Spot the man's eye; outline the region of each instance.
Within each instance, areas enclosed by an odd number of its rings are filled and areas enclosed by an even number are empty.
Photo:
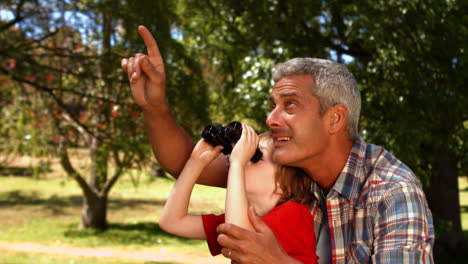
[[[296,105],[297,104],[293,101],[287,101],[285,104],[286,107],[291,107]]]

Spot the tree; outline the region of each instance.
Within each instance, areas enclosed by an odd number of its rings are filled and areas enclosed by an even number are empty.
[[[16,95],[25,102],[16,105],[20,111],[29,110],[31,122],[31,140],[40,140],[42,144],[31,145],[22,153],[45,149],[56,148],[52,154],[58,156],[64,169],[80,186],[84,195],[82,217],[83,227],[106,228],[107,199],[109,191],[125,170],[137,164],[143,164],[147,158],[143,125],[135,125],[134,119],[138,118],[138,113],[130,103],[128,87],[117,80],[121,79],[115,71],[118,59],[109,52],[109,35],[102,39],[102,49],[93,49],[92,45],[87,48],[78,31],[65,24],[65,2],[57,1],[56,9],[44,8],[35,1],[10,1],[4,10],[16,10],[12,20],[2,24],[2,30],[8,37],[2,39],[2,60],[14,60],[18,62],[16,67],[2,68],[3,73],[16,83]],[[71,147],[85,147],[89,149],[91,164],[86,177],[74,166],[69,157],[67,150]],[[115,169],[108,172],[111,158]],[[60,10],[62,16],[56,16]]]
[[[168,78],[177,89],[172,92],[172,100],[182,99],[189,104],[175,109],[175,115],[180,119],[185,118],[184,126],[190,130],[201,127],[207,119],[203,108],[204,92],[203,82],[197,75],[197,63],[192,63],[181,45],[171,39],[169,16],[172,7],[167,4],[151,1],[139,1],[142,6],[157,8],[145,13],[133,9],[133,2],[99,1],[57,1],[53,4],[43,5],[37,1],[8,1],[0,6],[1,10],[11,10],[13,17],[10,21],[3,21],[0,25],[2,31],[0,61],[5,62],[12,60],[19,62],[13,67],[2,65],[0,72],[13,84],[14,91],[23,102],[19,104],[10,104],[20,111],[31,113],[28,128],[35,133],[31,137],[42,142],[39,149],[50,149],[50,154],[60,158],[62,167],[78,184],[83,192],[82,222],[84,227],[104,229],[108,225],[106,220],[108,194],[124,171],[136,166],[146,166],[151,158],[139,109],[133,102],[127,79],[120,69],[120,59],[135,54],[136,50],[127,48],[136,42],[137,21],[142,18],[149,24],[156,25],[161,39],[170,49]],[[89,149],[90,167],[83,171],[76,167],[68,153],[71,146]],[[33,151],[28,144],[24,144],[27,152]],[[155,16],[154,12],[168,16]]]

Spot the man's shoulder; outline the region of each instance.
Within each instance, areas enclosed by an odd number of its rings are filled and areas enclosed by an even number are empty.
[[[365,178],[360,195],[360,203],[364,202],[369,205],[368,202],[378,202],[396,194],[400,194],[416,192],[421,193],[422,189],[419,181],[415,175],[409,167],[385,149],[376,145],[366,143],[366,148],[362,171]]]
[[[404,163],[398,159],[391,153],[382,147],[375,145],[366,143],[365,160],[363,164],[364,168],[368,177],[373,181],[382,181],[390,183],[419,183],[415,175],[411,169]]]

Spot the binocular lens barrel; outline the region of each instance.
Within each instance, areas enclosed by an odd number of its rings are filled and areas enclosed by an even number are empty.
[[[232,143],[236,143],[240,139],[242,132],[242,125],[240,122],[234,121],[225,126],[219,125],[214,126],[210,124],[202,131],[201,136],[203,138],[212,146],[216,146],[220,145],[223,146],[223,150],[221,152],[226,155],[230,154],[232,151]],[[251,159],[254,163],[259,161],[263,155],[261,151],[257,148],[255,153]]]

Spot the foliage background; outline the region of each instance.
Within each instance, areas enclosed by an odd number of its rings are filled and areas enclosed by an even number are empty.
[[[345,63],[357,77],[363,99],[360,133],[367,141],[384,146],[413,169],[423,183],[435,220],[437,234],[436,255],[449,254],[466,245],[461,230],[457,177],[467,175],[468,153],[467,71],[468,3],[460,0],[369,1],[305,0],[288,1],[266,0],[219,0],[127,1],[7,0],[0,3],[0,66],[1,108],[0,139],[1,162],[6,164],[12,155],[26,154],[43,158],[64,157],[64,147],[83,147],[95,153],[95,161],[86,173],[101,171],[89,185],[102,190],[112,178],[114,166],[123,171],[134,167],[148,166],[152,160],[138,108],[133,104],[126,77],[119,67],[120,59],[145,50],[136,30],[139,24],[145,24],[155,35],[167,65],[167,95],[174,114],[181,125],[195,138],[207,123],[226,123],[233,120],[247,121],[259,131],[267,130],[264,121],[269,109],[268,96],[271,86],[271,68],[277,63],[293,57],[322,57]],[[85,172],[80,177],[86,180]]]

